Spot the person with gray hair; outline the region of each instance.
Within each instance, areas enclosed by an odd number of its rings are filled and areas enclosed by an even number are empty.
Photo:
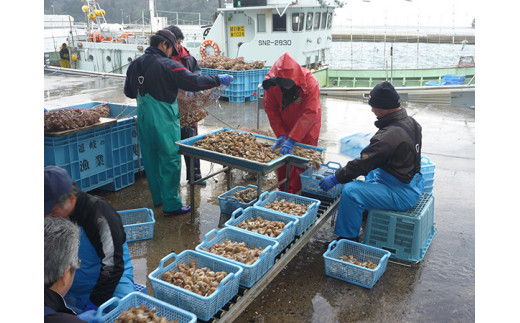
[[[94,310],[83,313],[77,316],[75,312],[67,306],[63,298],[71,287],[75,276],[76,271],[80,266],[80,261],[78,258],[80,231],[76,225],[67,219],[56,217],[49,217],[44,219],[44,322],[96,322],[95,314]]]

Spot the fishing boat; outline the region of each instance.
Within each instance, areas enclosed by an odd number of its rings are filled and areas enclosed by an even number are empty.
[[[196,31],[185,32],[185,46],[195,58],[199,60],[209,56],[245,57],[248,61],[263,60],[266,66],[271,66],[285,52],[289,52],[301,65],[311,68],[327,65],[330,58],[331,31],[334,9],[343,6],[343,2],[337,0],[329,1],[303,0],[235,0],[224,3],[223,8],[216,9],[218,14],[212,25],[199,27]],[[90,71],[125,74],[128,66],[133,60],[143,54],[151,34],[168,25],[166,17],[156,17],[154,0],[149,0],[151,24],[140,30],[124,30],[120,24],[107,24],[103,11],[97,1],[86,0],[82,9],[88,16],[87,34],[69,40],[74,69]]]

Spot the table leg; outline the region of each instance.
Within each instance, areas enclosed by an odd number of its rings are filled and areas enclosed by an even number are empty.
[[[190,169],[189,173],[190,197],[191,217],[191,223],[194,223],[195,211],[195,200],[194,196],[195,192],[194,175],[194,157],[190,155],[189,154],[189,159]]]

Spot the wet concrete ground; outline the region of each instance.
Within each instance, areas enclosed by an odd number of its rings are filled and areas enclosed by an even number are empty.
[[[311,240],[242,314],[236,322],[409,322],[472,322],[475,318],[475,110],[465,108],[403,104],[423,127],[423,155],[428,157],[436,164],[434,188],[435,206],[434,221],[437,232],[422,262],[409,267],[389,262],[385,273],[371,290],[326,276],[323,259],[326,243],[335,237],[331,227],[327,222]],[[138,174],[134,185],[115,192],[96,190],[90,192],[106,198],[117,211],[143,207],[153,209],[156,221],[153,240],[129,243],[134,269],[134,282],[147,285],[149,294],[153,294],[146,276],[155,269],[161,259],[172,251],[179,253],[186,249],[193,249],[200,243],[207,232],[222,225],[227,218],[221,217],[217,197],[227,190],[224,173],[209,179],[207,186],[196,186],[195,203],[197,208],[195,222],[190,224],[190,214],[171,218],[163,216],[160,208],[153,207],[145,176]],[[322,97],[322,127],[318,147],[326,148],[325,159],[345,164],[350,158],[339,154],[339,139],[355,132],[375,132],[375,118],[366,102]],[[45,107],[49,108],[73,105],[90,101],[104,101],[127,104],[136,102],[125,97],[122,90],[124,80],[69,76],[54,74],[45,76]],[[210,115],[199,124],[199,135],[223,127],[256,127],[256,102],[236,103],[221,101],[208,109]],[[254,184],[254,179],[248,174],[234,169],[232,186]],[[189,205],[189,185],[181,180],[181,196],[184,203]],[[208,174],[222,166],[202,161],[202,175]],[[261,109],[260,129],[267,130],[269,126],[265,115]],[[185,164],[181,178],[185,178]],[[268,179],[276,179],[272,173]]]

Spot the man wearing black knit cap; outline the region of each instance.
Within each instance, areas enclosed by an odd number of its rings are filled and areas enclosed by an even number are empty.
[[[177,102],[178,89],[195,92],[212,88],[223,84],[229,86],[233,78],[226,74],[215,76],[193,74],[178,62],[171,59],[172,55],[178,55],[176,37],[172,32],[164,28],[150,37],[150,45],[143,55],[133,61],[128,68],[124,88],[124,92],[127,97],[136,99],[138,108],[137,113],[137,125],[141,151],[146,174],[154,206],[162,205],[164,215],[181,215],[190,212],[190,206],[183,206],[179,193],[181,169],[181,160],[176,142],[181,140],[180,119],[181,117]]]
[[[341,238],[357,241],[362,221],[363,210],[382,209],[401,211],[409,209],[417,203],[423,191],[424,181],[420,172],[421,149],[422,141],[421,127],[414,118],[408,116],[406,110],[400,107],[400,98],[394,87],[388,82],[384,82],[375,86],[370,93],[370,97],[368,102],[377,118],[375,125],[379,129],[371,139],[369,146],[362,150],[359,157],[347,163],[347,165],[321,181],[319,185],[324,190],[328,190],[340,183],[346,183],[342,191],[334,233]],[[354,180],[359,176],[365,176],[365,180]]]

